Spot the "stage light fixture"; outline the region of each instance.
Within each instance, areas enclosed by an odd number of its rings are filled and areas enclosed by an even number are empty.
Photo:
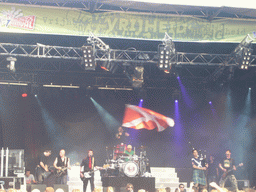
[[[101,50],[104,51],[108,51],[109,49],[109,45],[107,45],[99,38],[93,35],[93,33],[90,33],[90,35],[87,39],[87,43],[90,44],[92,44],[97,47]]]
[[[95,56],[94,55],[94,51],[92,46],[82,46],[83,57],[82,60],[82,65],[83,65],[85,70],[95,70],[96,66]]]
[[[165,36],[163,40],[163,43],[158,46],[158,63],[157,65],[159,69],[164,71],[165,73],[169,73],[171,69],[172,65],[176,63],[176,51],[175,46],[170,36],[166,33],[165,32]]]
[[[16,58],[12,57],[7,57],[6,60],[10,62],[7,66],[7,67],[10,71],[15,72],[16,71],[15,66],[15,62],[18,60]]]
[[[242,55],[241,64],[240,62],[239,68],[242,69],[248,70],[248,68],[251,62],[251,57],[253,50],[250,48],[243,48]]]
[[[252,47],[252,43],[254,39],[248,34],[240,43],[231,54],[231,57],[235,57],[236,62],[239,68],[244,70],[248,70],[249,65],[250,67],[251,61],[251,57],[253,50],[251,47]]]

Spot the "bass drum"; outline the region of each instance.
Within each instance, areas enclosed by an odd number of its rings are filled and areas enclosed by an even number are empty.
[[[125,163],[123,167],[124,171],[123,169],[125,175],[129,177],[135,177],[139,172],[139,167],[137,163],[132,161],[128,161],[130,162]]]

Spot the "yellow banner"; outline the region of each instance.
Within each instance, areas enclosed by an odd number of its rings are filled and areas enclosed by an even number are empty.
[[[233,19],[229,18],[211,21],[192,17],[178,16],[163,16],[151,14],[143,14],[121,13],[114,12],[112,13],[90,13],[74,9],[49,8],[25,6],[12,6],[3,4],[0,4],[0,32],[34,33],[47,34],[76,35],[74,36],[88,36],[90,32],[99,37],[113,37],[128,38],[149,39],[162,40],[166,31],[174,40],[185,41],[208,41],[239,42],[248,34],[254,34],[256,22],[256,20],[249,20]]]

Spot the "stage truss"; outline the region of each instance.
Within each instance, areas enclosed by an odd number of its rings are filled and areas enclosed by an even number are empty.
[[[163,72],[157,67],[159,56],[157,51],[144,51],[133,49],[122,50],[118,49],[102,49],[93,44],[95,60],[98,66],[95,71],[87,71],[81,62],[83,57],[82,47],[71,47],[55,46],[39,44],[35,45],[6,43],[0,43],[0,81],[12,83],[15,82],[21,82],[45,84],[53,83],[58,84],[74,84],[86,86],[124,88],[133,88],[132,81],[133,70],[137,67],[143,67],[144,73],[143,86],[147,88],[170,88],[175,86],[167,82],[171,81],[171,77],[163,78]],[[178,75],[187,79],[187,81],[193,80],[192,87],[195,82],[203,84],[217,80],[224,75],[225,80],[230,79],[234,73],[234,69],[238,67],[237,58],[234,52],[229,54],[188,53],[182,52],[177,52],[171,57],[172,64],[169,76]],[[119,67],[119,72],[112,74],[99,68],[105,62],[109,62]],[[18,60],[15,65],[16,71],[11,71],[5,66],[8,64],[7,57],[13,57]],[[256,56],[252,55],[250,62],[250,67],[256,67],[254,63]]]

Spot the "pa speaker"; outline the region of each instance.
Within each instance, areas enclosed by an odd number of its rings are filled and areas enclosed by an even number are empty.
[[[44,184],[31,184],[31,192],[44,192],[47,186]]]
[[[69,192],[69,190],[68,185],[60,184],[54,184],[54,191],[57,192]]]

